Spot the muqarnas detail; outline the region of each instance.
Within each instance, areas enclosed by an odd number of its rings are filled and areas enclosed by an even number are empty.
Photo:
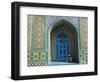
[[[88,62],[88,50],[87,46],[88,38],[87,36],[88,32],[88,19],[87,17],[83,17],[65,16],[58,16],[40,15],[28,15],[27,18],[27,53],[27,58],[28,62],[27,63],[28,67],[33,66],[50,66],[67,65],[72,65],[83,64],[87,64]]]

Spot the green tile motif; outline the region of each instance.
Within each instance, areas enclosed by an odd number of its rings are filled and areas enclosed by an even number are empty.
[[[32,27],[33,31],[32,29],[32,43],[31,41],[32,45],[31,48],[32,46],[32,50],[37,49],[42,49],[42,51],[45,47],[44,39],[45,37],[45,32],[44,34],[45,30],[44,32],[45,28],[44,28],[46,24],[45,25],[46,19],[46,17],[42,16],[33,16]]]

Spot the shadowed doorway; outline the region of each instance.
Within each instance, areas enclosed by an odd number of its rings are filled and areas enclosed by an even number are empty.
[[[78,48],[78,34],[76,29],[72,24],[65,20],[61,20],[57,22],[57,24],[56,22],[52,28],[50,35],[51,42],[50,40],[51,44],[51,61],[54,62],[58,62],[73,63],[79,63],[79,59]]]

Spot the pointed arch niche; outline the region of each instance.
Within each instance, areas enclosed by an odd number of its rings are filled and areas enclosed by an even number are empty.
[[[49,61],[52,62],[60,62],[75,63],[79,63],[79,59],[78,48],[78,33],[75,27],[69,22],[65,20],[59,20],[61,21],[56,22],[51,28],[49,36],[50,39],[49,42],[50,40],[49,45]]]

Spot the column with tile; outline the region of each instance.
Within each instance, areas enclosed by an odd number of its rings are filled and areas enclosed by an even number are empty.
[[[45,35],[46,21],[46,16],[42,16],[36,15],[37,16],[32,16],[33,20],[32,21],[32,31],[31,46],[31,55],[30,59],[32,62],[28,65],[31,66],[42,66],[47,65],[47,53],[45,51]]]
[[[83,64],[87,64],[88,60],[88,43],[87,45],[88,41],[88,18],[86,17],[81,17],[80,20],[80,48],[81,46],[80,53],[80,63]]]

